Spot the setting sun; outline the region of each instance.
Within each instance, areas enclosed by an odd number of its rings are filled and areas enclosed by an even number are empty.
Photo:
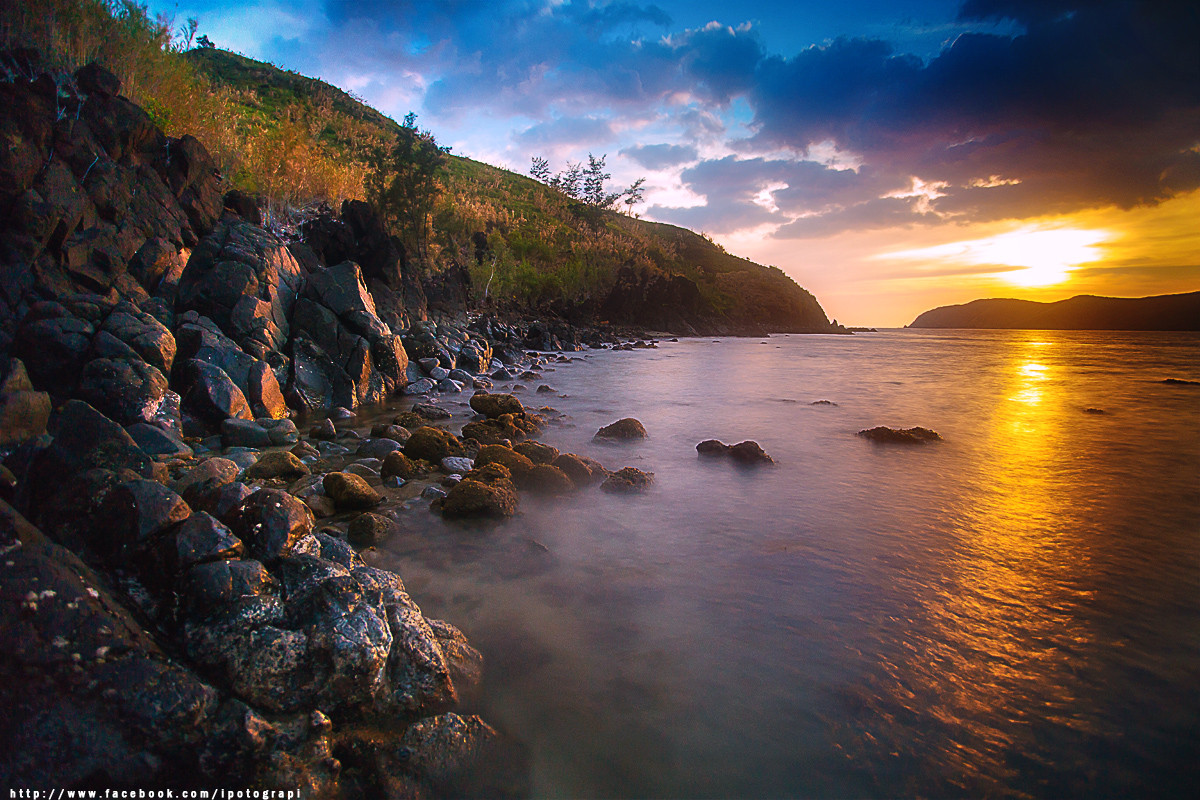
[[[1016,285],[1028,287],[1050,286],[1065,281],[1073,268],[1100,260],[1098,246],[1112,239],[1112,234],[1105,230],[1026,226],[1016,230],[988,237],[886,254],[888,258],[929,261],[968,266],[995,266],[998,277]]]

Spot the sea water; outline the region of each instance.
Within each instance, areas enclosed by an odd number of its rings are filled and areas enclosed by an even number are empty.
[[[1192,791],[1200,774],[1200,385],[1163,383],[1166,378],[1200,381],[1200,335],[892,330],[861,335],[682,340],[635,352],[590,351],[527,382],[526,405],[549,404],[564,415],[540,440],[618,468],[629,465],[655,474],[652,490],[632,497],[589,490],[552,501],[523,496],[519,515],[508,523],[440,525],[417,510],[372,561],[398,570],[425,613],[459,625],[488,661],[480,713],[529,749],[533,794],[548,797],[1172,796]],[[751,468],[697,456],[695,444],[713,438],[729,443],[754,439],[775,459],[775,466]],[[876,445],[855,433],[878,425],[934,428],[943,440],[923,446]],[[622,445],[593,442],[597,428],[628,415],[643,421],[650,438]],[[542,382],[556,391],[532,394]]]

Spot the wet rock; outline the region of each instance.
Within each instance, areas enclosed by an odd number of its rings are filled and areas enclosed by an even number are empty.
[[[274,489],[260,489],[248,497],[241,505],[228,515],[228,525],[233,534],[246,544],[248,552],[256,559],[269,563],[290,553],[296,543],[311,532],[314,522],[313,516],[304,503],[285,491]]]
[[[475,777],[471,773],[478,765],[487,749],[493,746],[498,738],[497,732],[476,715],[464,717],[454,713],[445,714],[421,720],[408,727],[400,743],[411,753],[406,766],[423,779],[428,781],[438,790],[453,792],[454,788],[471,784]]]
[[[708,457],[725,456],[729,455],[729,446],[717,440],[705,440],[696,445],[696,449],[699,455]]]
[[[484,392],[478,392],[471,397],[470,404],[472,409],[490,419],[497,418],[504,414],[522,414],[525,410],[519,399],[510,394],[491,394]]]
[[[337,433],[334,423],[331,419],[324,419],[314,425],[309,432],[309,436],[314,439],[331,440],[335,438]]]
[[[559,454],[559,450],[551,446],[536,442],[531,441],[514,444],[513,449],[516,452],[524,455],[536,464],[552,464]]]
[[[295,445],[289,452],[302,460],[307,458],[314,459],[320,456],[320,451],[308,442],[302,441]]]
[[[272,442],[267,430],[253,420],[239,419],[226,419],[221,422],[221,432],[222,442],[225,447],[237,447],[260,448],[271,446]]]
[[[423,378],[413,382],[404,387],[402,393],[406,395],[420,395],[432,393],[436,388],[436,384],[431,380],[427,378]]]
[[[592,459],[568,453],[559,454],[551,463],[569,477],[575,486],[580,488],[598,483],[605,478],[606,472],[600,464]]]
[[[410,430],[402,425],[394,424],[381,424],[373,427],[371,431],[371,436],[393,440],[403,445],[411,435]]]
[[[527,412],[519,415],[503,414],[497,418],[465,424],[462,431],[463,439],[472,438],[484,444],[499,444],[505,441],[519,441],[539,434],[544,426],[544,418]]]
[[[498,464],[506,468],[514,479],[519,478],[532,469],[534,465],[530,459],[510,448],[500,445],[483,445],[479,450],[474,462],[475,467],[484,467],[490,464]]]
[[[728,452],[729,457],[740,464],[746,465],[773,464],[773,459],[765,453],[757,442],[751,441],[745,441],[729,447]]]
[[[810,405],[815,406],[826,406],[835,407],[839,405],[832,401],[823,399],[811,402]]]
[[[412,409],[412,412],[423,419],[433,421],[448,420],[452,418],[452,413],[444,408],[432,403],[416,403]]]
[[[409,458],[425,460],[438,465],[444,458],[466,456],[466,450],[459,439],[447,431],[426,426],[418,428],[411,433],[410,437],[404,446],[404,452]]]
[[[593,438],[600,440],[626,440],[643,439],[647,437],[647,432],[641,422],[633,418],[624,418],[599,429]]]
[[[1089,414],[1102,415],[1106,413],[1103,409],[1093,407],[1090,407],[1083,409],[1083,412]]]
[[[423,499],[430,500],[443,500],[447,495],[447,491],[440,487],[431,485],[424,487],[420,495]]]
[[[374,507],[382,501],[382,497],[360,476],[343,472],[333,472],[326,475],[323,480],[323,486],[326,494],[334,503],[339,510],[360,510]]]
[[[909,444],[918,445],[940,440],[940,436],[932,430],[920,427],[916,427],[905,429],[895,429],[882,426],[859,431],[858,435],[877,443],[892,444]]]
[[[347,537],[349,542],[359,547],[369,547],[376,546],[391,534],[395,526],[394,521],[387,517],[369,512],[360,515],[352,520],[347,530]]]
[[[308,467],[294,453],[283,451],[271,451],[261,455],[256,462],[245,470],[244,477],[249,480],[281,478],[294,478],[311,473]]]
[[[477,468],[466,474],[460,482],[450,489],[442,505],[443,515],[450,518],[473,517],[503,518],[512,516],[516,511],[518,500],[509,470],[498,464],[490,464]]]
[[[48,393],[35,390],[23,363],[18,359],[10,359],[8,366],[8,373],[0,387],[0,448],[44,435],[51,411],[51,402]]]
[[[535,464],[521,477],[514,476],[515,482],[519,487],[538,494],[553,495],[562,495],[571,492],[575,487],[574,483],[563,471],[556,467],[548,464]]]
[[[388,455],[383,461],[380,473],[383,478],[398,477],[404,480],[408,480],[421,474],[424,470],[414,461],[402,452],[396,451]]]
[[[646,491],[653,483],[653,473],[647,473],[632,467],[625,467],[607,477],[601,485],[602,490],[614,493],[636,493]]]
[[[397,441],[383,437],[369,439],[363,442],[356,451],[357,455],[366,457],[383,459],[390,453],[403,449],[404,445]]]

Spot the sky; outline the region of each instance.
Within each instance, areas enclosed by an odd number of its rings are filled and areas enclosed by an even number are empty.
[[[1200,290],[1200,5],[1191,0],[796,0],[792,2],[537,0],[406,2],[382,0],[151,0],[150,9],[181,21],[193,16],[215,45],[331,82],[398,120],[410,111],[456,154],[526,173],[534,156],[549,158],[552,170],[604,154],[614,190],[646,177],[642,217],[704,232],[735,254],[779,267],[816,295],[829,315],[846,325],[900,326],[930,307],[1000,296],[1052,301],[1080,294],[1138,296]]]

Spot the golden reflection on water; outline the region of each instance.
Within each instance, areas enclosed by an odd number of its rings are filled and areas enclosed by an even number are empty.
[[[880,692],[881,735],[918,737],[924,750],[945,754],[937,772],[949,779],[953,790],[969,794],[1012,793],[1022,772],[1038,759],[1029,730],[1036,717],[1051,721],[1066,737],[1080,734],[1084,725],[1073,707],[1081,651],[1092,638],[1071,609],[1087,596],[1075,586],[1088,555],[1078,535],[1087,511],[1070,469],[1072,440],[1066,400],[1054,393],[1057,368],[1042,342],[1015,342],[990,399],[990,415],[978,421],[981,474],[963,479],[957,507],[948,510],[956,539],[946,543],[942,579],[913,589],[917,596],[912,620],[900,621],[897,663],[885,663],[881,684],[866,690]],[[911,742],[892,741],[893,754],[911,749]],[[929,776],[911,776],[914,790]],[[944,523],[934,520],[930,527],[941,530]],[[1038,764],[1037,769],[1052,770],[1054,765]]]

